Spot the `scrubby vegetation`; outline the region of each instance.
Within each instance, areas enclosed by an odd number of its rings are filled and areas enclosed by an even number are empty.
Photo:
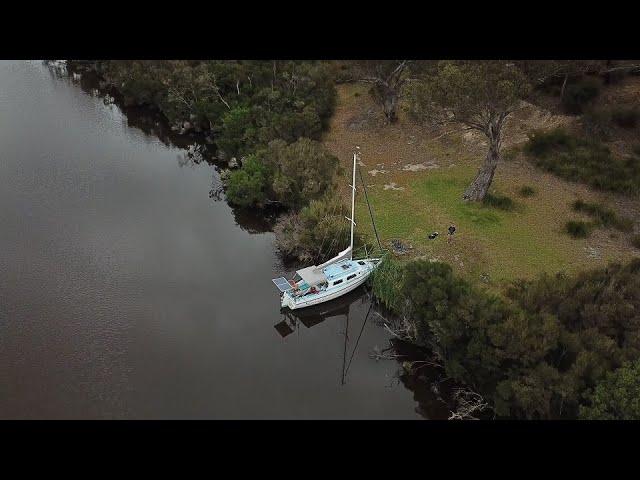
[[[588,398],[588,406],[580,406],[580,418],[594,420],[640,420],[640,360],[625,364],[617,370],[608,373],[604,379],[599,382]]]
[[[277,203],[288,208],[298,209],[304,206],[310,201],[322,197],[333,184],[335,175],[339,170],[339,161],[317,142],[305,138],[301,138],[290,144],[282,140],[274,140],[269,145],[246,158],[241,169],[231,172],[227,181],[227,197],[230,202],[242,206],[263,205],[268,202]]]
[[[327,123],[335,105],[335,90],[332,79],[325,65],[319,62],[285,61],[126,61],[103,61],[100,70],[108,82],[120,92],[128,103],[149,104],[158,108],[176,128],[212,130],[219,148],[228,156],[247,154],[275,139],[292,142],[301,137],[317,139]]]
[[[274,228],[276,239],[276,247],[286,259],[304,262],[314,262],[319,263],[332,257],[349,245],[350,228],[344,217],[350,213],[344,203],[334,195],[329,194],[321,199],[311,201],[309,205],[296,212],[291,212],[280,217]],[[353,243],[359,242],[357,236]]]
[[[640,190],[640,156],[635,154],[623,159],[615,158],[608,147],[596,140],[585,140],[570,134],[562,129],[557,129],[547,132],[536,132],[526,145],[525,150],[537,166],[568,180],[584,182],[598,189],[628,194],[638,194]]]
[[[597,108],[590,108],[583,113],[582,120],[583,130],[587,136],[602,141],[606,141],[610,139],[613,133],[614,128],[611,111],[610,109]]]
[[[614,105],[610,107],[590,108],[585,111],[582,117],[582,122],[585,133],[598,139],[604,141],[609,140],[614,136],[615,128],[617,127],[628,130],[635,129],[640,122],[640,108],[633,105]]]
[[[567,232],[571,237],[576,238],[584,238],[588,237],[591,231],[591,224],[583,221],[577,221],[573,220],[567,222],[565,227]]]
[[[613,109],[611,115],[614,122],[620,127],[628,129],[632,129],[636,127],[640,122],[640,108],[634,105],[632,106],[618,106]]]
[[[522,187],[521,187],[518,192],[520,196],[525,197],[530,197],[534,196],[536,192],[534,188],[530,186],[526,185]]]
[[[568,85],[562,99],[562,104],[565,111],[571,114],[578,114],[582,113],[586,106],[599,95],[601,87],[601,83],[597,78],[587,77],[575,83]]]
[[[630,232],[633,228],[633,221],[628,218],[618,216],[615,211],[603,205],[594,203],[590,203],[580,200],[576,200],[572,206],[575,211],[582,212],[587,214],[594,218],[594,221],[597,226],[611,227],[623,232]]]
[[[515,202],[509,197],[505,195],[487,193],[487,194],[482,201],[484,205],[499,209],[501,210],[510,211],[514,210],[515,206]]]
[[[580,408],[601,402],[598,398],[607,398],[601,390],[611,390],[606,383],[599,387],[608,373],[640,358],[640,318],[637,314],[640,304],[640,259],[626,265],[614,264],[605,268],[581,273],[574,277],[558,274],[553,276],[545,275],[533,281],[519,281],[512,284],[502,296],[484,291],[455,276],[448,264],[419,260],[404,265],[402,274],[394,273],[395,277],[402,280],[401,292],[402,302],[389,304],[396,314],[402,315],[414,326],[413,341],[434,351],[443,363],[447,376],[468,385],[489,399],[497,415],[521,418],[577,418]]]

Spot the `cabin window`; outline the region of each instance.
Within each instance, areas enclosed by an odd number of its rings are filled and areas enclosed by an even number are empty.
[[[339,280],[338,280],[334,282],[333,283],[334,286],[339,284],[343,282],[343,280],[341,279]]]
[[[346,264],[345,264],[341,266],[343,270],[348,270],[350,267],[350,265]]]
[[[356,277],[356,274],[351,274],[353,275],[349,275],[347,278],[347,280],[350,280]]]
[[[365,262],[363,261],[358,261],[358,264],[364,266],[365,264]]]

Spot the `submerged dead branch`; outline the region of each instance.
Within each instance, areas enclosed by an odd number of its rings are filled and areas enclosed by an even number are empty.
[[[448,420],[478,420],[477,415],[486,410],[491,408],[481,395],[471,390],[463,388],[456,388],[453,392],[453,399],[456,405],[456,411],[451,411]]]

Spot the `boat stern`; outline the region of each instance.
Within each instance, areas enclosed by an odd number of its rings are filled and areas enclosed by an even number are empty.
[[[296,308],[295,301],[292,297],[288,292],[284,292],[281,296],[281,308],[288,308],[292,309],[292,310]]]

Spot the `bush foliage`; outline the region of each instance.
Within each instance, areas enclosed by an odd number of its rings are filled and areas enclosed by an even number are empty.
[[[350,237],[350,226],[345,217],[349,215],[348,207],[337,196],[329,194],[321,199],[312,201],[298,212],[293,212],[284,215],[279,218],[274,228],[277,248],[286,259],[304,262],[320,263],[334,256],[349,245]],[[356,238],[353,243],[358,243]]]
[[[534,196],[536,192],[534,188],[530,186],[526,185],[522,187],[521,187],[518,192],[522,197],[529,197]]]
[[[261,206],[269,202],[275,202],[288,208],[298,209],[304,206],[310,201],[322,197],[333,184],[334,178],[339,170],[339,160],[329,153],[319,142],[300,137],[296,142],[289,144],[282,140],[274,140],[265,148],[246,158],[241,169],[231,172],[227,180],[227,198],[231,203],[241,206]]]
[[[581,200],[576,200],[572,206],[575,211],[582,212],[587,214],[594,218],[596,225],[607,227],[612,227],[623,232],[629,232],[633,230],[633,222],[631,219],[624,217],[619,217],[614,210],[600,204],[585,202]]]
[[[568,180],[584,182],[597,189],[629,194],[637,194],[640,190],[640,156],[635,154],[624,159],[615,158],[611,153],[608,147],[596,140],[585,140],[572,135],[561,129],[556,129],[546,132],[538,132],[527,142],[525,149],[534,163],[539,167]]]
[[[155,105],[172,123],[192,121],[214,129],[218,146],[229,156],[252,153],[257,146],[263,146],[275,139],[282,139],[290,143],[301,137],[318,139],[322,129],[326,126],[335,105],[336,93],[329,70],[325,63],[308,61],[178,61],[124,61],[104,61],[101,69],[109,82],[134,103]]]
[[[562,106],[567,113],[574,114],[578,114],[582,113],[586,106],[599,95],[601,86],[599,80],[594,78],[586,77],[575,83],[573,83],[567,86],[562,99]]]
[[[568,221],[565,227],[567,232],[571,237],[576,238],[587,238],[591,231],[592,226],[588,223],[583,221]]]
[[[604,379],[598,382],[593,392],[588,397],[588,405],[580,407],[579,418],[594,420],[640,420],[640,359],[633,363],[629,362],[612,372],[608,373]]]
[[[512,211],[515,207],[515,203],[510,197],[503,195],[487,193],[482,201],[484,205],[488,206],[502,210],[508,211]]]
[[[628,129],[632,129],[636,127],[640,122],[640,109],[636,106],[616,106],[612,111],[611,115],[614,122],[620,127]]]
[[[521,418],[577,418],[580,407],[593,403],[591,393],[609,372],[629,362],[640,359],[640,317],[636,314],[640,306],[640,260],[635,260],[626,265],[613,264],[605,268],[581,273],[573,277],[562,275],[544,275],[535,280],[514,282],[506,291],[504,297],[481,290],[454,276],[450,266],[442,263],[419,260],[406,264],[402,276],[401,296],[411,309],[409,317],[415,326],[418,343],[431,348],[443,361],[447,375],[474,388],[490,400],[497,415]]]

